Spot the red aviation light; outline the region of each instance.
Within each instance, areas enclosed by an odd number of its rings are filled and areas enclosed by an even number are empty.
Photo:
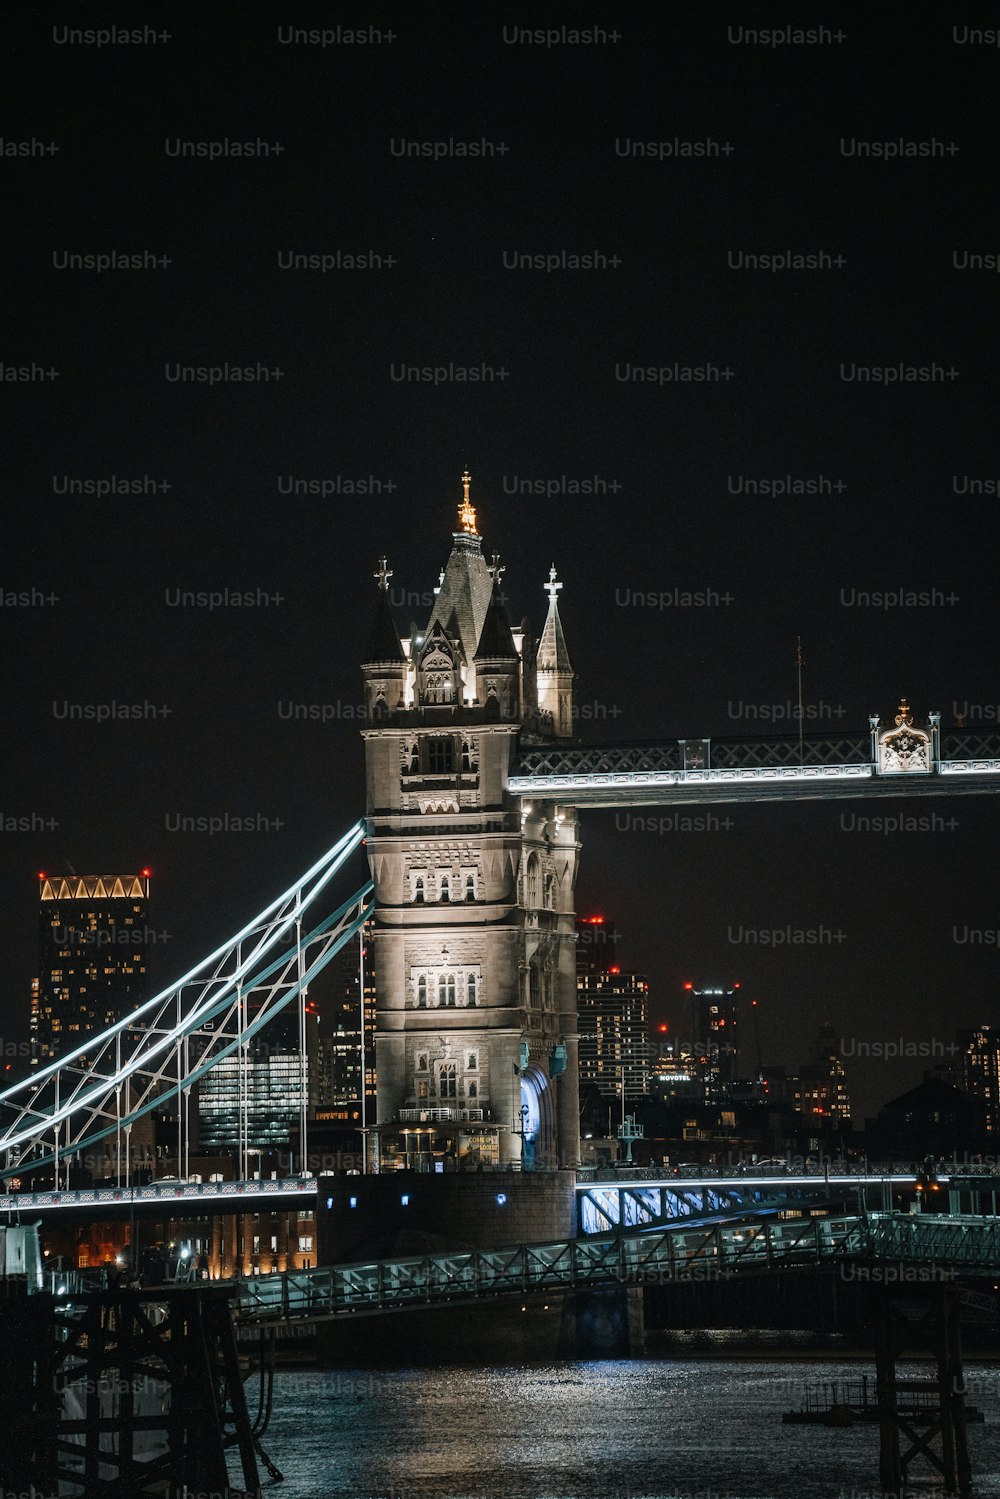
[[[146,879],[151,878],[151,869],[145,866],[141,871],[141,876]]]
[[[619,965],[613,965],[608,970],[610,974],[620,974],[621,971]]]
[[[689,982],[685,982],[683,986],[685,990],[693,990],[693,983]]]

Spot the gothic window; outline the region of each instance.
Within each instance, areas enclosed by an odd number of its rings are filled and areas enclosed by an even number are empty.
[[[450,879],[448,875],[443,875],[440,881],[440,901],[447,903],[450,901]]]
[[[462,747],[462,772],[471,772],[476,768],[473,755],[469,741],[464,741]]]
[[[443,1099],[453,1099],[457,1097],[457,1064],[453,1061],[439,1063],[438,1084],[438,1096]]]
[[[445,974],[441,974],[438,978],[438,1003],[439,1007],[444,1007],[447,1002],[447,982]]]
[[[421,974],[418,979],[417,984],[417,1004],[419,1008],[426,1008],[427,1004],[427,979],[425,975]]]
[[[456,976],[454,972],[450,972],[447,977],[447,1003],[449,1007],[455,1007],[456,1003]]]
[[[538,904],[538,883],[539,863],[537,855],[533,854],[529,857],[527,868],[526,891],[526,903],[529,908],[535,908]]]
[[[418,1080],[417,1094],[418,1100],[422,1102],[428,1100],[429,1088],[427,1080]]]
[[[554,909],[554,892],[555,884],[554,877],[550,872],[544,876],[544,904],[547,909]]]
[[[454,767],[454,746],[451,738],[433,738],[428,741],[428,773],[434,775],[448,774],[452,772]]]
[[[450,674],[440,673],[432,673],[427,676],[425,695],[425,701],[429,704],[446,704],[452,702],[453,686]]]
[[[467,1097],[471,1100],[478,1099],[478,1085],[475,1079],[469,1081],[467,1091]]]
[[[425,899],[425,884],[423,876],[417,876],[414,883],[414,903],[424,903]]]
[[[466,1070],[472,1072],[478,1071],[478,1058],[476,1053],[468,1053],[467,1060]]]
[[[541,1000],[541,977],[537,964],[532,964],[529,970],[529,1000],[531,1009],[539,1009]]]
[[[468,977],[466,992],[468,1006],[474,1006],[477,1004],[477,977],[475,973],[470,973]]]
[[[417,1054],[416,1070],[420,1072],[424,1072],[428,1070],[428,1054],[424,1053]]]
[[[472,874],[466,876],[465,889],[465,897],[466,901],[474,901],[476,897],[475,888],[475,878]]]
[[[409,753],[409,774],[415,774],[419,773],[419,752],[417,743],[413,743],[410,748]]]

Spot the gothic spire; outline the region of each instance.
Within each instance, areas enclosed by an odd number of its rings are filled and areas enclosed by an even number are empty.
[[[392,611],[388,583],[393,574],[383,555],[374,576],[379,585],[378,589],[376,609],[366,654],[364,658],[365,663],[406,661]]]

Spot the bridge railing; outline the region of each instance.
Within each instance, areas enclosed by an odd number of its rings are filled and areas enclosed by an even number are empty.
[[[876,717],[868,730],[784,735],[750,735],[622,742],[611,744],[531,746],[523,749],[511,783],[515,790],[526,789],[528,781],[553,777],[663,775],[704,778],[705,773],[744,770],[794,771],[799,768],[855,769],[860,774],[900,767],[893,760],[880,767],[880,736]],[[1000,763],[1000,732],[960,729],[939,730],[936,721],[927,735],[925,771],[972,768],[974,762],[987,769]]]
[[[794,1268],[840,1259],[906,1262],[936,1266],[942,1275],[964,1270],[993,1274],[1000,1270],[1000,1225],[993,1219],[873,1214],[866,1217],[824,1218],[704,1225],[608,1236],[330,1267],[240,1280],[239,1316],[251,1320],[318,1318],[368,1311],[383,1311],[514,1292],[550,1291],[605,1284],[669,1283],[674,1280],[728,1278],[736,1274]]]

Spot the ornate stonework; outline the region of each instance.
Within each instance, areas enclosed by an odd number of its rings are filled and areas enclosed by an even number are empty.
[[[879,735],[879,774],[898,774],[929,773],[932,766],[932,742],[929,734],[913,725],[912,711],[904,697],[895,716],[896,727]]]
[[[554,570],[547,586],[549,609],[542,647],[524,626],[512,632],[499,590],[504,568],[486,566],[466,476],[459,528],[424,632],[400,640],[385,612],[387,563],[380,564],[381,615],[376,633],[378,660],[364,665],[368,726],[365,731],[369,860],[376,889],[378,1136],[381,1167],[495,1164],[575,1164],[579,1151],[576,1016],[574,889],[578,845],[576,813],[536,799],[524,804],[507,789],[523,730],[538,744],[572,723],[572,677],[559,620]],[[565,1055],[570,1065],[550,1069],[550,1057]],[[394,638],[399,641],[395,669],[387,665]]]

